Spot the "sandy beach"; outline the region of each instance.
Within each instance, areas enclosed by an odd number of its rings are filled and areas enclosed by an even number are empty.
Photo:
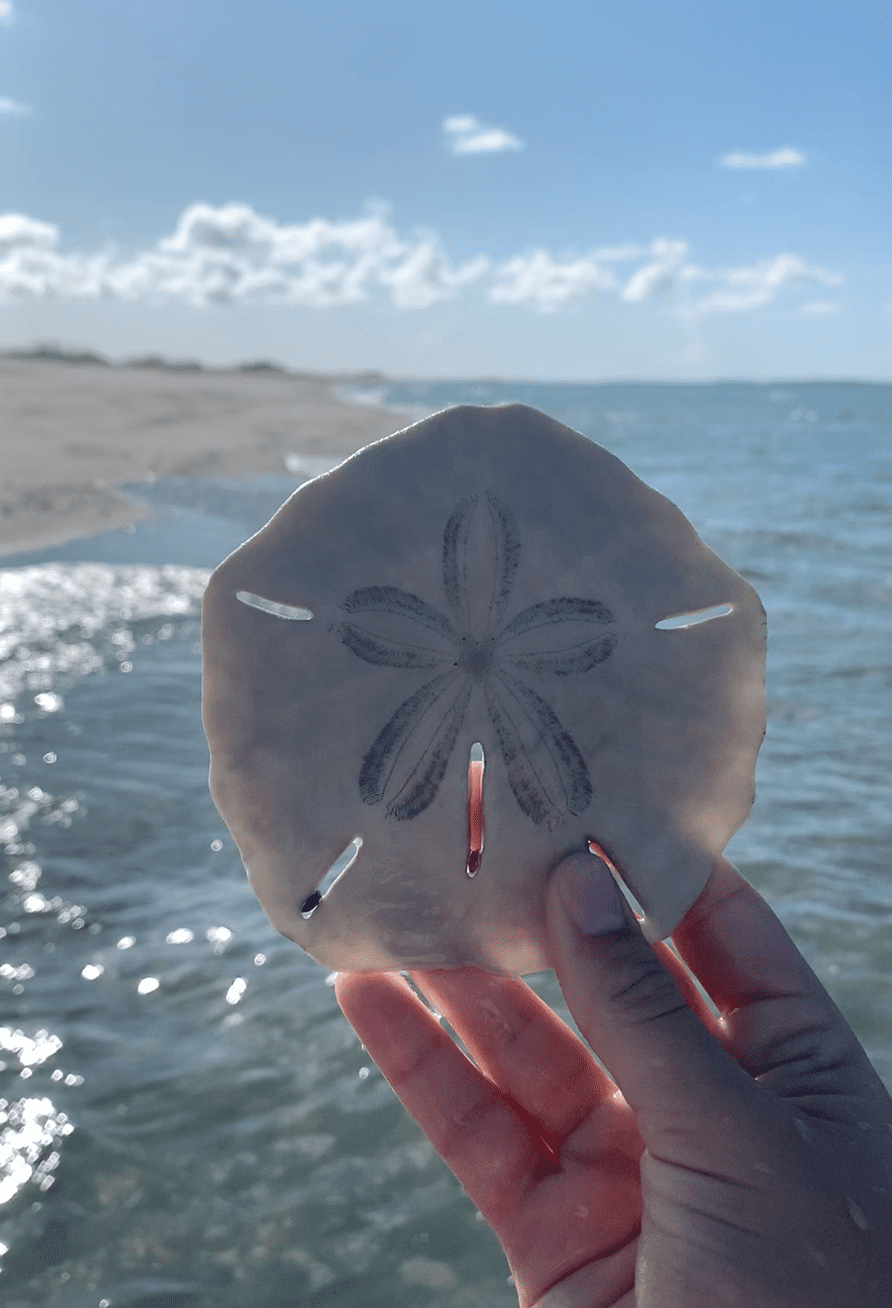
[[[333,388],[369,379],[296,375],[265,368],[218,370],[66,361],[60,358],[0,357],[0,555],[45,546],[116,527],[145,515],[145,508],[120,493],[117,488],[161,477],[213,476],[239,478],[285,472],[287,454],[342,457],[406,424],[405,417],[370,406],[351,405],[334,397]]]

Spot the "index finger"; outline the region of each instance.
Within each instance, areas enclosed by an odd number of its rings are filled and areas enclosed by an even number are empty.
[[[335,980],[335,994],[341,1008],[367,1050],[404,1105],[457,1177],[483,1215],[495,1225],[518,1207],[534,1181],[547,1149],[533,1136],[507,1096],[470,1061],[400,976],[390,973],[340,973]]]
[[[832,1002],[772,909],[726,858],[717,858],[707,885],[671,937],[680,954],[724,1016],[767,999],[818,997]]]
[[[803,1074],[816,1071],[805,1064],[809,1050],[829,1070],[820,1081],[825,1092],[856,1089],[863,1093],[865,1071],[878,1086],[879,1081],[855,1035],[769,905],[725,858],[717,859],[708,884],[672,936],[680,955],[722,1013],[721,1041],[739,1064],[778,1093],[801,1093],[809,1088]]]
[[[567,1137],[601,1105],[614,1106],[615,1085],[596,1065],[585,1046],[556,1013],[521,980],[492,975],[474,968],[413,972],[413,980],[442,1013],[469,1050],[477,1066],[525,1112],[535,1120],[547,1136],[561,1140]],[[604,1124],[610,1118],[609,1111],[601,1115]]]

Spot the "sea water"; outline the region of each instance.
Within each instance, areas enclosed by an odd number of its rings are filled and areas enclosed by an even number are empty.
[[[4,561],[0,573],[0,1280],[0,1299],[11,1308],[332,1308],[506,1306],[516,1302],[497,1242],[397,1102],[337,1011],[329,976],[270,928],[247,886],[237,853],[206,792],[207,754],[200,723],[199,601],[210,567],[262,523],[309,471],[297,457],[279,477],[254,482],[170,481],[136,489],[155,516],[119,531]],[[886,1083],[892,1084],[892,889],[888,824],[892,519],[892,387],[860,385],[589,386],[419,383],[385,386],[376,398],[416,417],[454,402],[533,404],[599,441],[680,506],[709,545],[758,589],[768,613],[768,734],[759,760],[757,804],[728,852],[771,902],[859,1034]],[[561,1000],[552,975],[532,982],[558,1008]]]

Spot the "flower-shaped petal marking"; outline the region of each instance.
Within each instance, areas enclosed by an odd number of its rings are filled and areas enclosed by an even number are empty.
[[[614,633],[590,630],[613,623],[613,613],[599,600],[561,595],[529,606],[504,623],[521,554],[520,536],[510,508],[491,492],[463,499],[449,517],[443,533],[442,581],[450,617],[418,596],[394,586],[366,586],[350,592],[341,606],[350,619],[339,624],[340,639],[351,652],[370,664],[395,669],[426,669],[436,673],[400,704],[373,741],[359,768],[359,789],[365,804],[385,802],[387,815],[403,821],[421,814],[435,799],[474,694],[478,687],[496,734],[511,790],[519,807],[532,822],[553,831],[568,814],[582,814],[591,802],[592,788],[587,765],[577,745],[548,702],[518,674],[564,677],[589,672],[610,656],[617,642]],[[376,630],[371,629],[363,615],[377,615]]]

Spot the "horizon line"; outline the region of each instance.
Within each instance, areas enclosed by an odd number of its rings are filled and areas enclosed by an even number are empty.
[[[194,358],[176,358],[157,353],[115,358],[88,347],[66,346],[48,342],[36,342],[32,344],[0,346],[0,360],[9,360],[64,363],[70,366],[97,366],[113,368],[133,368],[171,372],[264,373],[332,381],[401,384],[424,383],[596,386],[625,385],[657,386],[786,385],[892,385],[892,377],[827,376],[799,377],[784,376],[746,377],[721,376],[697,378],[638,376],[581,379],[500,375],[496,374],[389,374],[372,367],[332,371],[292,367],[274,360],[248,359],[226,363],[214,363]]]

